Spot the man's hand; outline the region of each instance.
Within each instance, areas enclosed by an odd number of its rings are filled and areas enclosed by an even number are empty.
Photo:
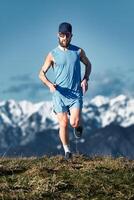
[[[56,90],[56,84],[50,84],[49,88],[51,93],[55,92]]]
[[[81,83],[81,87],[82,87],[83,94],[85,94],[88,89],[88,83],[86,79],[83,79]]]

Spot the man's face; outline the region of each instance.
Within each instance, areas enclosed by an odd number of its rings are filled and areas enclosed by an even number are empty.
[[[68,47],[71,41],[72,35],[70,32],[64,33],[59,32],[58,35],[60,47],[61,46],[65,48]]]

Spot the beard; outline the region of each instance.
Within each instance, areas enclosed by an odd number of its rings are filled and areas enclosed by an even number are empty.
[[[60,40],[59,38],[59,43],[61,47],[66,48],[68,47],[71,41],[71,39],[70,39],[66,41],[60,41]]]

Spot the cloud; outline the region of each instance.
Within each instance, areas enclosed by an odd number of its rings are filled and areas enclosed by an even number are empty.
[[[88,94],[92,97],[97,95],[110,96],[108,97],[116,96],[120,94],[130,95],[133,96],[134,94],[133,88],[134,82],[133,78],[134,70],[132,69],[124,69],[120,70],[120,68],[117,68],[117,70],[113,70],[105,71],[97,73],[94,73],[92,76],[91,82],[89,82],[89,90]]]
[[[32,76],[32,74],[28,73],[25,74],[12,76],[10,79],[11,81],[12,86],[11,84],[11,86],[7,88],[2,90],[3,95],[4,94],[11,93],[20,93],[25,92],[25,93],[27,92],[30,96],[33,95],[33,96],[36,95],[42,91],[44,91],[46,88],[40,81],[36,82]]]
[[[46,89],[47,88],[42,85],[44,84],[33,82],[31,83],[22,83],[13,85],[6,89],[2,91],[3,94],[10,93],[10,94],[13,93],[11,94],[15,93],[17,94],[20,93],[27,93],[27,95],[34,98],[34,97],[39,95],[39,93],[43,91],[43,93]]]
[[[25,99],[34,101],[35,100],[37,101],[47,99],[51,99],[51,95],[48,88],[38,79],[37,81],[36,78],[38,77],[36,77],[31,74],[27,74],[29,73],[25,74],[13,76],[10,79],[10,86],[6,85],[4,88],[4,83],[2,88],[0,88],[0,92],[3,98],[7,98],[20,99]]]
[[[27,73],[25,74],[12,76],[10,79],[12,81],[17,81],[26,82],[33,81],[32,75],[29,73]]]

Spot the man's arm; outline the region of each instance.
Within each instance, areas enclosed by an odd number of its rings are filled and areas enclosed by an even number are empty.
[[[89,78],[91,71],[91,64],[85,53],[83,49],[81,49],[80,56],[80,60],[85,66],[85,73],[83,79],[86,79],[88,82]]]
[[[51,92],[55,91],[55,85],[49,80],[48,79],[46,76],[46,74],[48,70],[52,65],[53,67],[54,60],[53,62],[53,58],[51,54],[52,53],[49,53],[45,60],[45,61],[39,73],[39,77],[40,79],[44,84],[48,86]]]
[[[83,90],[83,94],[84,93],[88,90],[88,82],[91,71],[91,64],[85,53],[83,49],[81,49],[80,54],[80,60],[85,66],[85,73],[83,79],[81,83],[81,86]]]

